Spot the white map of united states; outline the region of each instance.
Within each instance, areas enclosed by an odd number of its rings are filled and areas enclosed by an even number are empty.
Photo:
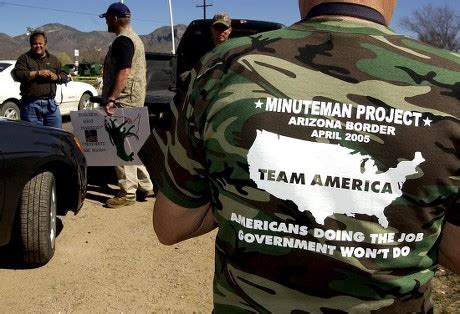
[[[404,160],[399,162],[395,168],[391,168],[384,172],[379,171],[372,157],[338,145],[305,141],[283,136],[266,131],[257,130],[257,136],[248,153],[248,161],[250,177],[257,185],[257,187],[264,190],[280,199],[293,201],[300,211],[310,211],[317,223],[324,224],[325,218],[334,214],[345,214],[351,217],[358,213],[377,217],[380,225],[388,228],[388,220],[384,213],[385,208],[402,194],[401,190],[408,177],[418,173],[417,167],[425,160],[420,152],[414,152],[414,160]]]

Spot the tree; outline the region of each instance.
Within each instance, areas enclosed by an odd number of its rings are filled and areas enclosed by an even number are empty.
[[[60,61],[62,65],[73,63],[73,61],[72,59],[67,53],[63,52],[57,52],[55,55],[59,61]]]
[[[102,63],[106,51],[99,47],[89,47],[85,45],[85,46],[81,47],[80,50],[80,55],[83,60],[84,58],[86,62],[97,63]]]
[[[460,22],[458,16],[460,13],[456,12],[447,5],[440,7],[435,7],[431,5],[427,5],[419,9],[414,11],[411,17],[405,17],[401,19],[400,24],[406,30],[416,33],[419,40],[437,47],[454,51],[458,51],[460,48],[460,40],[459,36],[460,26]]]

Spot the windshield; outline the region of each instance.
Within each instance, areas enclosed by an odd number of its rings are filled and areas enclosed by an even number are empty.
[[[7,68],[13,64],[10,63],[1,63],[0,61],[0,73]]]

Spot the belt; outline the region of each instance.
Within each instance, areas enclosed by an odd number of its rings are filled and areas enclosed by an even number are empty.
[[[50,100],[56,98],[53,96],[47,96],[45,97],[23,97],[24,99],[29,100]]]

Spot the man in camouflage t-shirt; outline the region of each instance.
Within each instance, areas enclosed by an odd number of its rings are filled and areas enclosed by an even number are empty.
[[[299,1],[304,20],[288,28],[229,41],[203,58],[197,72],[192,72],[192,83],[184,104],[172,107],[176,118],[171,132],[156,131],[154,149],[164,153],[154,155],[155,175],[161,191],[155,204],[154,226],[161,243],[171,244],[203,234],[217,227],[214,288],[214,307],[216,312],[250,311],[255,312],[432,312],[430,282],[439,263],[458,273],[460,269],[460,210],[458,205],[460,181],[460,56],[452,52],[437,49],[393,32],[386,27],[392,15],[394,1],[308,1]]]

